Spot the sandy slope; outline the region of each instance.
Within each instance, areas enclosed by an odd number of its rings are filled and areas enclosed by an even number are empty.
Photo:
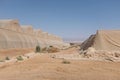
[[[35,57],[29,59],[22,62],[17,62],[13,64],[6,64],[0,67],[0,80],[120,80],[120,67],[119,69],[120,63],[116,62],[109,62],[91,61],[73,60],[68,60],[72,63],[68,64],[64,64],[62,63],[63,59],[57,59],[49,57],[53,54],[42,54]],[[71,49],[69,50],[68,50],[60,52],[61,53],[74,53],[74,50],[76,49]]]
[[[28,49],[6,49],[8,50],[4,49],[2,49],[4,50],[0,49],[0,59],[4,59],[6,57],[11,57],[9,58],[21,55],[32,52],[34,52],[34,49],[30,49],[32,48]]]

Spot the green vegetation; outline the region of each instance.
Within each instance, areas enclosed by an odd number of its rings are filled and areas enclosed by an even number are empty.
[[[10,60],[10,58],[8,57],[6,57],[5,60]]]
[[[39,45],[37,46],[36,47],[36,51],[34,52],[39,53],[41,52],[41,49]]]
[[[49,48],[47,50],[48,53],[52,53],[59,52],[61,50],[58,48],[53,46],[49,46]]]
[[[61,62],[64,64],[70,64],[70,61],[65,60]]]
[[[42,53],[47,53],[49,48],[48,47],[44,47],[43,49],[42,47]]]
[[[19,56],[15,58],[20,61],[24,59],[23,58],[22,56]]]
[[[0,62],[5,62],[5,60],[0,60]]]
[[[49,47],[53,47],[51,44]]]

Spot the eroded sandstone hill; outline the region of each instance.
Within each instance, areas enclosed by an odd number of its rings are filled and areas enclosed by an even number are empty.
[[[88,39],[81,44],[81,48],[82,50],[86,50],[90,47],[92,47],[96,49],[97,50],[112,51],[120,51],[120,36],[119,38],[120,34],[120,30],[98,30],[95,35],[90,36]]]
[[[63,42],[63,40],[59,37],[55,35],[50,34],[46,32],[44,32],[40,30],[34,30],[31,25],[27,26],[20,26],[19,21],[17,20],[0,20],[0,49],[4,49],[17,48],[33,48],[37,45],[40,45],[42,47],[49,46],[53,46],[61,48],[66,47],[70,46],[69,45],[69,44]]]

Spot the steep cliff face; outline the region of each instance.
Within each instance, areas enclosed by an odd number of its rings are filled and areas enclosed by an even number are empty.
[[[19,21],[17,20],[0,20],[0,49],[18,48],[33,48],[37,45],[40,45],[42,47],[53,45],[52,46],[58,47],[60,48],[69,46],[69,44],[64,43],[61,38],[51,34],[49,34],[46,32],[44,32],[40,30],[35,30],[31,27],[33,26],[21,26],[19,25]]]

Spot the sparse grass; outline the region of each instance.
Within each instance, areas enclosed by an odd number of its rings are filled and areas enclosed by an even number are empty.
[[[0,62],[5,62],[5,60],[0,60]]]
[[[61,62],[64,64],[70,64],[70,61],[65,60]]]
[[[19,56],[15,58],[19,61],[22,61],[23,59],[23,57],[21,56]]]
[[[10,58],[8,57],[6,57],[5,60],[10,60]]]

